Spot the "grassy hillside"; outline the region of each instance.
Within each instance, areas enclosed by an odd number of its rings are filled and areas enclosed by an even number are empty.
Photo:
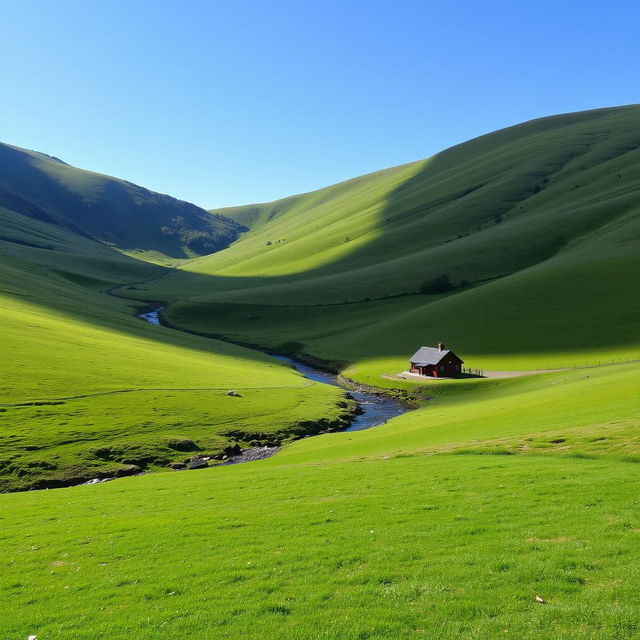
[[[229,245],[244,228],[228,218],[218,215],[212,215],[192,204],[150,191],[126,181],[72,167],[57,158],[0,143],[0,206],[40,221],[44,221],[129,252],[135,252],[146,257],[160,254],[174,258],[182,258],[210,253]]]
[[[548,453],[548,447],[560,454],[612,455],[634,462],[640,461],[638,453],[640,418],[640,363],[597,368],[586,371],[573,371],[488,381],[467,379],[444,385],[426,384],[424,389],[433,399],[423,408],[400,416],[389,423],[359,434],[356,439],[350,432],[317,437],[307,442],[293,444],[278,456],[277,464],[301,462],[374,458],[398,455],[419,455],[453,451],[462,452],[478,451],[497,454],[524,453]]]
[[[238,340],[276,347],[286,342],[300,343],[302,350],[324,359],[345,361],[371,376],[403,370],[408,355],[419,345],[445,341],[472,366],[488,369],[534,369],[640,357],[640,342],[636,329],[640,316],[640,301],[632,293],[640,284],[640,265],[637,248],[640,237],[640,107],[630,106],[543,118],[497,132],[454,147],[423,161],[373,174],[318,191],[268,204],[224,211],[252,229],[227,250],[198,259],[144,287],[143,298],[173,302],[166,315],[174,323]],[[421,295],[420,284],[440,274],[448,275],[454,289],[443,295]]]
[[[138,306],[104,294],[112,286],[156,277],[164,268],[134,259],[62,226],[0,208],[0,323],[2,327],[0,397],[0,491],[65,484],[142,469],[153,470],[194,455],[220,455],[250,443],[273,444],[300,435],[324,430],[340,425],[350,408],[340,390],[311,383],[295,372],[257,352],[148,325],[134,316]],[[242,397],[225,396],[227,390],[236,390]]]

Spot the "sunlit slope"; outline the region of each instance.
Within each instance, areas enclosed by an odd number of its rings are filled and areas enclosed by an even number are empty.
[[[382,226],[379,216],[389,195],[417,173],[424,163],[411,164],[385,170],[304,195],[290,197],[273,203],[219,210],[252,229],[231,251],[224,255],[215,264],[198,262],[193,267],[193,271],[199,273],[223,273],[234,277],[251,276],[275,276],[304,272],[340,259],[353,259],[353,253],[376,237]]]
[[[490,381],[462,380],[442,386],[435,383],[425,385],[425,390],[433,399],[423,408],[395,418],[392,422],[364,432],[334,434],[294,443],[281,452],[276,460],[262,463],[266,465],[335,460],[349,460],[399,455],[420,455],[454,451],[460,453],[472,451],[494,454],[548,454],[599,456],[611,456],[636,462],[640,460],[640,364],[620,364],[606,367]]]
[[[0,491],[89,479],[99,473],[108,475],[130,464],[153,469],[190,455],[187,451],[217,454],[238,443],[245,446],[252,441],[277,442],[302,430],[310,433],[315,420],[319,431],[341,418],[345,406],[339,389],[314,384],[264,355],[231,345],[148,325],[135,317],[132,304],[104,294],[103,289],[128,281],[138,281],[162,272],[161,268],[122,255],[100,244],[54,225],[0,209],[5,240],[0,241],[0,324],[2,328],[0,392]],[[242,397],[226,396],[234,388]]]
[[[373,359],[371,372],[400,371],[417,345],[445,340],[476,368],[530,369],[592,363],[607,359],[634,359],[640,355],[640,301],[635,293],[640,281],[640,107],[630,106],[543,118],[475,139],[422,161],[274,203],[235,209],[229,213],[253,229],[226,251],[194,261],[144,288],[145,298],[177,302],[166,313],[174,322],[236,339],[276,347],[288,342],[300,343],[302,350],[325,359],[361,363]],[[448,274],[454,289],[442,296],[417,294],[421,283],[440,274]]]
[[[220,289],[235,289],[224,300],[241,296],[236,290],[251,286],[251,298],[285,304],[294,294],[298,303],[337,302],[416,291],[423,279],[445,272],[455,281],[474,282],[511,273],[546,260],[638,207],[639,132],[640,108],[633,106],[545,118],[474,139],[424,161],[373,174],[313,193],[258,207],[261,212],[253,223],[253,230],[227,251],[191,262],[185,269],[213,277],[189,280],[193,294],[211,294]],[[176,285],[187,280],[176,275]]]
[[[224,247],[234,240],[243,228],[228,218],[212,215],[192,204],[150,191],[126,181],[72,167],[56,158],[17,147],[0,144],[0,205],[34,219],[50,223],[130,252],[148,252],[178,258],[209,253]]]

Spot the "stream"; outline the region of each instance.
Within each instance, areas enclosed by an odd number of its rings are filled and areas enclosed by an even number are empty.
[[[339,387],[346,390],[356,400],[362,411],[344,431],[358,431],[377,426],[386,422],[391,418],[410,410],[406,405],[390,397],[369,392],[350,389],[341,384],[336,375],[313,367],[286,356],[272,355],[271,357],[288,363],[306,378],[313,381]]]
[[[273,358],[289,364],[306,378],[313,381],[338,387],[348,391],[358,404],[361,411],[344,431],[358,431],[374,427],[383,424],[392,418],[411,410],[407,405],[391,397],[366,391],[350,389],[341,383],[337,375],[316,368],[287,356],[266,354]],[[249,449],[240,455],[229,460],[226,464],[255,460],[273,455],[278,449],[277,447]],[[138,318],[155,325],[162,326],[159,315],[163,307],[140,314]]]

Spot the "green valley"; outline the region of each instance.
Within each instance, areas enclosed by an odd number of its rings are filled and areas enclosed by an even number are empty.
[[[447,639],[527,638],[630,639],[638,638],[638,491],[640,487],[640,257],[640,107],[633,105],[542,118],[477,138],[428,158],[271,203],[207,211],[121,180],[77,169],[43,154],[0,145],[0,440],[1,638],[128,638]],[[411,399],[413,410],[363,431],[344,431],[357,409],[346,388],[313,381],[267,353],[286,354],[338,372],[346,386]],[[439,380],[405,374],[411,352],[443,340],[471,366],[488,374]],[[275,456],[246,464],[220,465],[243,448],[282,447]],[[145,323],[136,315],[159,306],[164,327]],[[202,455],[211,468],[175,472]],[[88,480],[116,477],[112,482],[70,487]]]

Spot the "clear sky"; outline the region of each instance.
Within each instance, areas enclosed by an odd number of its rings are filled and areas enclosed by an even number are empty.
[[[264,201],[314,189],[371,171],[425,157],[466,139],[535,117],[640,101],[640,1],[593,2],[588,0],[491,1],[259,0],[196,1],[130,0],[3,0],[0,4],[1,141],[53,154],[76,166],[111,174],[208,208]]]

